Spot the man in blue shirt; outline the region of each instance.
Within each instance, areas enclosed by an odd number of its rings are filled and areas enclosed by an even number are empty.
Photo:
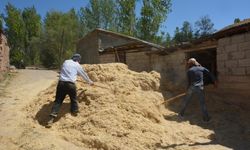
[[[213,84],[214,82],[215,87],[217,86],[217,82],[216,82],[214,77],[209,71],[209,70],[201,66],[194,58],[190,58],[187,63],[188,67],[189,68],[187,72],[188,82],[188,89],[185,97],[183,103],[183,105],[179,114],[179,116],[183,117],[184,115],[185,110],[193,95],[195,94],[198,96],[200,103],[203,116],[203,121],[207,122],[210,120],[205,103],[204,86],[204,81],[203,79],[205,74],[209,76],[209,77],[212,81]]]
[[[51,117],[47,125],[47,127],[51,127],[50,126],[53,122],[54,118],[56,118],[64,99],[67,94],[69,95],[71,102],[71,111],[72,115],[77,116],[77,114],[79,111],[77,97],[76,87],[75,83],[77,78],[77,75],[79,75],[91,85],[94,85],[93,81],[90,79],[85,71],[81,66],[80,64],[81,56],[80,54],[74,54],[72,58],[68,60],[65,60],[62,66],[60,73],[59,81],[57,87],[55,100],[52,109],[50,116]]]

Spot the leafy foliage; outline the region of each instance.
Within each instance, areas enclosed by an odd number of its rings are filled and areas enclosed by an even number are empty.
[[[21,13],[21,10],[18,9],[9,3],[6,5],[6,9],[7,17],[4,18],[7,28],[6,30],[8,41],[10,45],[10,63],[11,63],[18,67],[21,62],[22,64],[24,57],[24,46],[25,32],[25,28]]]
[[[119,7],[118,5],[119,23],[119,27],[118,31],[122,33],[127,35],[134,36],[136,31],[135,30],[136,21],[135,8],[136,4],[136,0],[120,0],[119,2],[118,0]]]
[[[201,17],[198,21],[195,22],[195,29],[196,27],[195,36],[197,38],[204,37],[210,35],[216,31],[213,27],[214,25],[209,17],[210,16],[205,16]]]
[[[149,41],[156,41],[157,37],[157,34],[159,30],[161,23],[165,21],[167,17],[167,15],[170,11],[171,4],[171,0],[143,0],[143,5],[141,9],[141,17],[138,22],[137,25],[137,29],[139,30],[138,35],[139,38]]]
[[[115,1],[113,0],[90,0],[90,6],[83,8],[81,8],[79,13],[81,26],[86,31],[82,31],[82,35],[84,35],[89,32],[96,28],[100,28],[105,29],[115,30],[116,22],[116,13],[117,13]]]
[[[33,44],[39,44],[39,40],[38,40],[41,34],[42,29],[41,18],[37,13],[35,8],[34,6],[30,8],[25,8],[22,13],[22,17],[24,22],[25,28],[25,35],[24,44],[25,62],[28,64],[32,65],[37,64],[40,62],[37,56],[39,53],[40,55],[40,49],[36,48],[33,46],[38,47]]]
[[[43,46],[41,56],[42,54],[42,60],[43,64],[47,67],[59,67],[65,59],[70,57],[75,50],[75,42],[78,38],[78,35],[79,23],[74,9],[73,9],[67,13],[63,13],[54,11],[48,12],[44,21],[45,25],[44,28],[44,32],[42,36],[42,44]]]

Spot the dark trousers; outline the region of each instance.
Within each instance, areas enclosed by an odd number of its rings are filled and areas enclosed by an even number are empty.
[[[199,88],[201,87],[194,86],[190,86],[184,99],[183,100],[183,105],[180,112],[180,115],[183,116],[188,104],[189,104],[189,103],[193,96],[194,95],[196,94],[198,97],[200,102],[201,110],[203,115],[203,119],[205,119],[209,117],[208,114],[207,109],[205,103],[205,97],[203,89]]]
[[[78,104],[76,90],[76,85],[74,83],[62,81],[59,81],[57,87],[55,100],[54,102],[50,116],[57,117],[57,115],[64,100],[67,94],[69,95],[71,102],[71,112],[78,112]]]

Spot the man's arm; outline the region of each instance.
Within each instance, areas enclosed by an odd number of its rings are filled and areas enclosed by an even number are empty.
[[[215,77],[208,69],[204,68],[203,73],[206,74],[211,81],[212,85],[213,83],[216,88],[217,86],[217,81]]]
[[[86,81],[90,84],[91,84],[92,86],[93,82],[88,76],[84,69],[79,65],[77,69],[77,73]]]

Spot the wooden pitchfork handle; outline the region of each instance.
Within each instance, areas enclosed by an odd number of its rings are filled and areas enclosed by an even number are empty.
[[[158,105],[160,105],[174,100],[177,99],[186,95],[185,91],[184,93],[182,93],[176,96],[170,98],[166,100],[165,100]]]

